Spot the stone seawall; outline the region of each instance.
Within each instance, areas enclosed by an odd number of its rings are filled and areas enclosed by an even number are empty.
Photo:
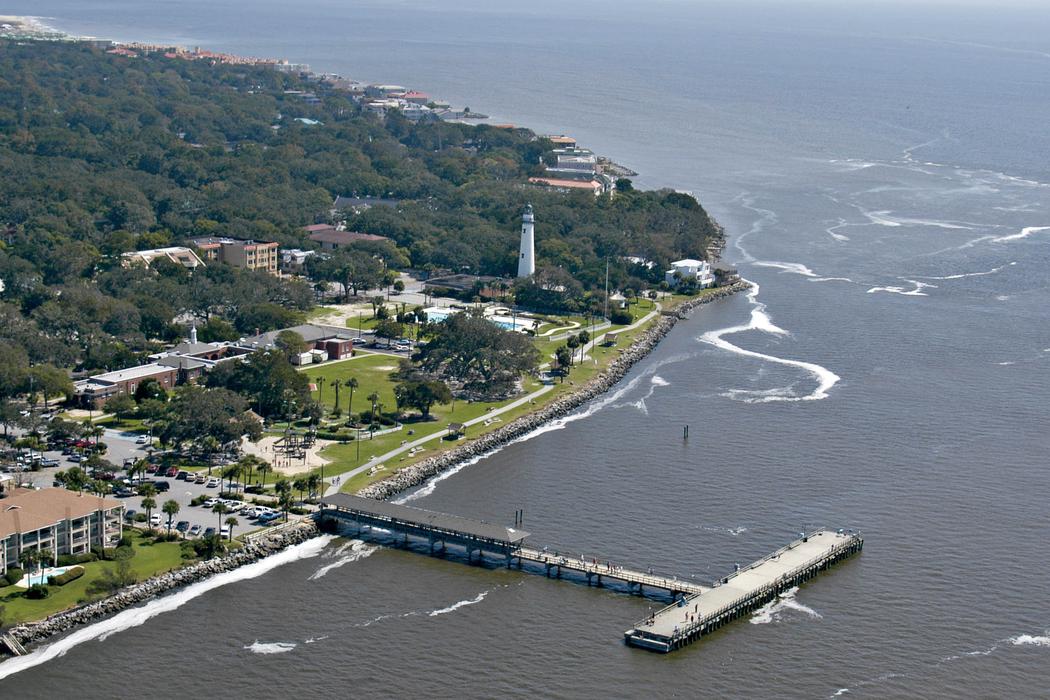
[[[468,443],[405,468],[360,490],[357,495],[382,500],[423,483],[435,475],[453,468],[464,462],[494,450],[554,419],[564,416],[599,395],[607,391],[623,378],[634,364],[643,359],[676,324],[687,313],[698,306],[716,301],[749,288],[750,284],[745,281],[740,281],[732,285],[683,303],[673,311],[663,314],[654,325],[641,335],[600,373],[571,393],[535,412],[521,417]]]
[[[9,630],[9,634],[24,645],[40,642],[52,636],[68,631],[76,626],[95,621],[156,597],[170,590],[183,587],[223,572],[229,571],[260,560],[286,548],[303,542],[319,534],[316,524],[310,518],[295,524],[255,536],[240,549],[221,557],[201,562],[170,572],[158,575],[128,587],[106,598],[55,614],[42,621],[22,624]]]

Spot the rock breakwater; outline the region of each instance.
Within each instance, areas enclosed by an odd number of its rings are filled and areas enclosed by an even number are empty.
[[[742,280],[734,284],[685,302],[672,311],[666,312],[601,372],[569,394],[532,413],[521,417],[468,443],[405,468],[360,490],[357,495],[382,500],[419,485],[436,475],[456,467],[462,463],[497,449],[521,436],[571,412],[590,400],[607,391],[623,378],[633,365],[645,357],[674,326],[692,310],[701,305],[713,302],[750,288],[751,284]]]
[[[77,626],[106,617],[156,597],[171,590],[189,585],[223,572],[230,571],[265,558],[318,535],[319,531],[313,520],[307,519],[300,522],[254,536],[239,549],[221,557],[196,563],[177,570],[155,576],[126,588],[106,598],[55,614],[44,620],[20,625],[11,629],[9,634],[24,645],[40,642],[50,637],[68,631]]]

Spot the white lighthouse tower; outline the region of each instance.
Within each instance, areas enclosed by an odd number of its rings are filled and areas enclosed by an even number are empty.
[[[522,224],[520,250],[517,275],[519,278],[531,276],[535,273],[534,219],[532,205],[528,204],[525,209],[522,219]]]

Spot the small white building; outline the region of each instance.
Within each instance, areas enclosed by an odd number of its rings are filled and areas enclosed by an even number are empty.
[[[665,282],[671,286],[676,286],[679,280],[694,280],[698,287],[703,288],[714,286],[714,274],[709,262],[693,259],[684,259],[671,263],[672,269],[665,271]]]

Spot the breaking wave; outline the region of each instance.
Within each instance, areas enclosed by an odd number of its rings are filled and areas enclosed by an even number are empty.
[[[478,594],[475,598],[466,600],[461,600],[446,607],[430,611],[428,614],[429,618],[450,613],[461,608],[482,602],[490,591],[485,591]]]
[[[10,659],[0,664],[0,680],[63,655],[80,644],[93,640],[103,641],[113,634],[139,626],[160,614],[173,611],[209,591],[231,583],[258,577],[282,565],[296,561],[317,556],[335,537],[326,535],[312,539],[284,550],[274,555],[230,571],[221,573],[139,606],[125,610],[109,618],[75,631],[67,636],[36,650],[25,656]]]
[[[1050,226],[1034,226],[1023,228],[1020,232],[1013,234],[1004,236],[996,237],[989,239],[994,243],[1002,243],[1024,239],[1035,233],[1050,230]]]
[[[793,587],[783,593],[779,594],[777,598],[771,601],[754,612],[749,620],[750,624],[767,624],[780,621],[782,613],[788,610],[798,611],[804,613],[812,618],[821,619],[821,614],[794,599],[798,591],[798,587]]]
[[[928,296],[928,294],[922,290],[928,288],[938,288],[934,285],[911,279],[904,279],[916,286],[909,290],[901,286],[885,286],[868,288],[867,294],[882,292],[897,294],[904,296]]]
[[[366,558],[380,548],[355,539],[345,544],[335,551],[332,556],[336,560],[319,567],[307,580],[316,580],[321,578],[331,571],[346,565]]]
[[[297,647],[297,643],[287,642],[272,642],[266,643],[256,640],[253,644],[242,647],[256,654],[268,655],[286,653],[292,651]]]

